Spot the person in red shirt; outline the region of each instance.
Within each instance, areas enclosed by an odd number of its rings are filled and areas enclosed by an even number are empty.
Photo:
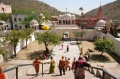
[[[1,65],[0,67],[0,79],[6,79],[3,71],[2,70]]]
[[[36,57],[36,60],[33,61],[33,64],[35,68],[36,74],[36,76],[38,76],[39,70],[39,65],[41,62],[39,59],[39,57]]]

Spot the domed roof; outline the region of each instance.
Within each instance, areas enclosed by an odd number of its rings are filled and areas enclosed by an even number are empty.
[[[59,15],[59,17],[62,17],[62,15]]]
[[[4,26],[9,25],[4,21],[0,21],[0,26]]]
[[[65,16],[71,17],[71,14],[68,13],[66,14],[63,15]]]
[[[98,21],[96,25],[97,27],[104,26],[105,26],[106,22],[107,21],[105,21],[101,19],[101,20]]]
[[[72,20],[73,19],[76,19],[75,15],[71,15]]]
[[[39,25],[37,21],[34,19],[31,21],[30,22],[30,26],[38,26]]]

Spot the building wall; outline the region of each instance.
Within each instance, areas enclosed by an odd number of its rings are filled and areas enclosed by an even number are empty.
[[[12,13],[11,5],[6,5],[2,3],[0,5],[0,13]]]
[[[115,37],[108,33],[109,34],[106,34],[102,33],[101,36],[102,39],[105,35],[106,36],[115,43],[115,49],[114,53],[115,53],[120,56],[120,46],[119,48],[120,44],[120,38],[118,38],[116,39]]]
[[[20,14],[16,15],[12,15],[12,17],[13,29],[18,29],[25,28],[25,27],[22,23],[21,25],[21,21],[24,21],[24,18],[28,15],[23,15]]]

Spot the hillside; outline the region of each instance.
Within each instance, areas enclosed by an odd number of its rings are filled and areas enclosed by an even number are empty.
[[[11,5],[12,6],[12,10],[13,14],[32,14],[31,10],[32,11],[33,11],[37,14],[43,13],[46,17],[46,18],[50,18],[50,16],[54,15],[58,15],[62,13],[56,9],[53,7],[52,7],[45,3],[37,0],[0,0],[0,2],[3,2],[4,4]]]
[[[108,18],[115,19],[119,19],[120,21],[120,0],[117,0],[113,2],[105,5],[103,6],[102,7],[103,15]],[[97,15],[98,9],[99,8],[92,10],[85,14],[88,15]]]

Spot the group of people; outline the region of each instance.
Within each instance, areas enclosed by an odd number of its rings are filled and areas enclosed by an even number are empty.
[[[74,73],[75,79],[85,79],[85,67],[91,67],[91,65],[85,61],[82,57],[79,57],[77,61],[75,57],[72,63],[72,67],[71,68],[69,64],[70,62],[67,64],[66,62],[66,58],[65,60],[63,55],[62,58],[59,62],[59,66],[57,67],[59,67],[60,75],[63,75],[61,74],[65,75],[65,71],[66,71],[68,67],[70,71],[70,69],[72,69]],[[69,62],[69,59],[68,60]]]
[[[70,72],[71,67],[70,66],[70,58],[66,59],[68,58],[63,56],[62,57],[59,61],[59,65],[58,65],[61,77],[63,75],[65,75],[65,70],[66,72],[68,68]],[[65,58],[65,59],[64,60],[64,58]]]

